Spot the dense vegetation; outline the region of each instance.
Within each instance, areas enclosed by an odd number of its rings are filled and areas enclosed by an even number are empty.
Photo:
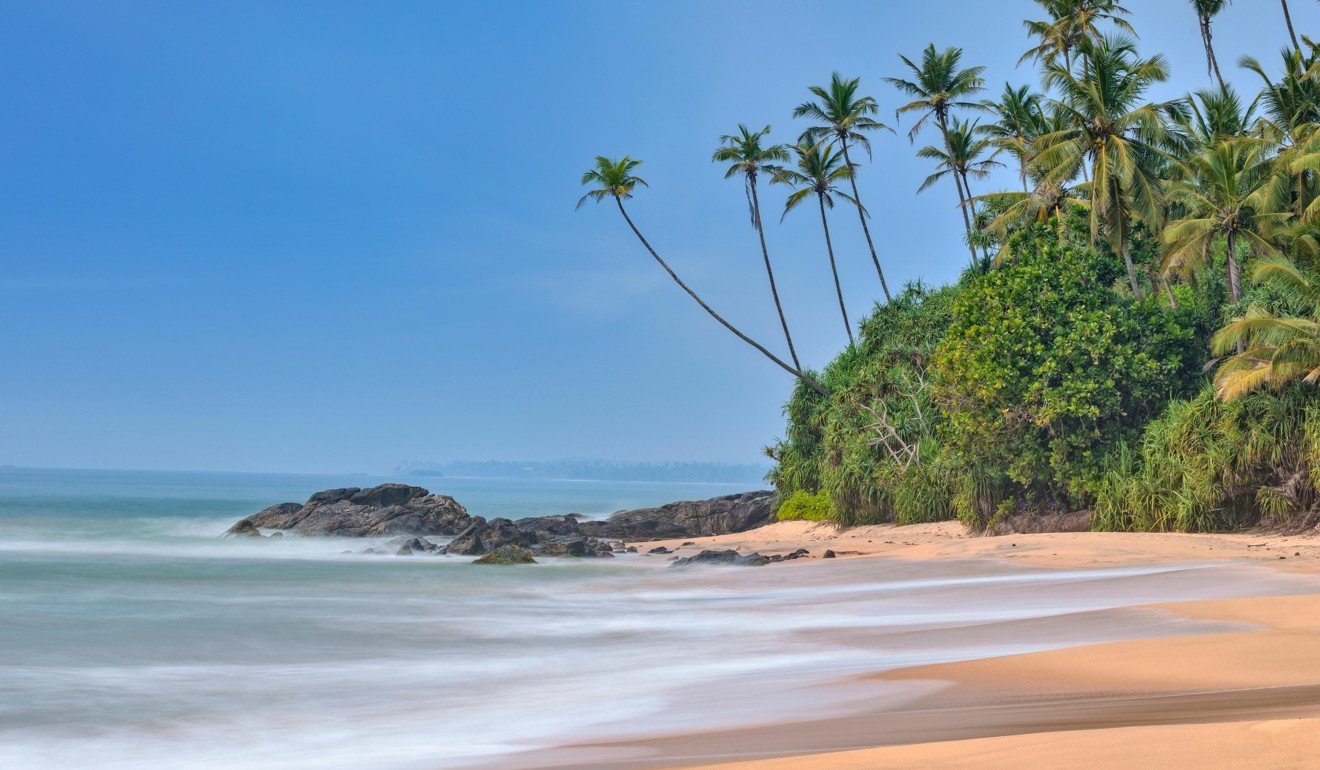
[[[913,139],[929,133],[936,141],[917,152],[936,166],[921,188],[953,184],[970,265],[955,284],[937,288],[916,284],[891,293],[872,240],[859,188],[859,154],[883,130],[876,100],[861,91],[861,80],[836,74],[794,112],[811,122],[795,146],[772,145],[769,128],[726,136],[714,158],[742,177],[792,364],[741,332],[700,299],[651,248],[623,205],[639,185],[636,160],[600,158],[582,180],[594,187],[582,200],[613,201],[649,252],[712,317],[796,378],[784,438],[767,448],[786,518],[829,518],[844,524],[927,521],[955,517],[980,528],[1007,514],[1093,510],[1098,529],[1203,530],[1266,524],[1300,528],[1320,519],[1320,137],[1320,46],[1287,28],[1286,46],[1274,67],[1246,56],[1239,64],[1262,83],[1261,93],[1242,97],[1224,82],[1210,31],[1225,3],[1192,2],[1213,86],[1178,99],[1152,101],[1150,91],[1172,77],[1166,58],[1141,54],[1132,18],[1116,0],[1034,0],[1045,18],[1024,22],[1033,45],[1022,57],[1040,68],[1039,90],[1007,83],[998,99],[987,99],[982,67],[963,64],[961,49],[930,46],[915,58],[900,57],[901,75],[884,79],[908,101],[896,110]],[[849,345],[820,373],[800,366],[777,294],[761,219],[758,175],[793,188],[785,210],[814,201],[832,268],[829,210],[844,202],[860,220],[883,297],[855,336],[839,291]],[[1011,168],[1021,190],[975,190],[999,166]]]

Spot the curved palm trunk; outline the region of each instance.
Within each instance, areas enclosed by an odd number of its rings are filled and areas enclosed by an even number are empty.
[[[1207,58],[1207,73],[1215,77],[1221,90],[1225,90],[1225,83],[1220,72],[1215,53],[1213,47],[1211,25],[1209,17],[1200,16],[1200,30]]]
[[[952,167],[953,154],[948,134],[947,124],[944,114],[937,115],[938,123],[943,137],[946,150],[946,157],[950,165],[950,169],[956,186],[959,200],[959,206],[963,216],[972,266],[975,265],[977,257],[972,237],[972,227],[967,208],[967,202],[959,172]]]
[[[775,278],[767,250],[759,207],[759,199],[756,187],[756,179],[754,175],[749,175],[748,183],[751,192],[753,207],[753,214],[773,298],[794,366],[800,372],[802,368],[799,361],[778,293]]]
[[[854,340],[849,319],[843,297],[829,230],[824,203],[824,196],[818,193],[818,201],[826,245],[838,300],[844,325],[849,340],[850,346],[854,344]]]
[[[732,325],[708,305],[690,288],[682,281],[674,271],[656,252],[631,219],[621,201],[616,195],[615,200],[620,212],[636,236],[647,250],[676,283],[713,318],[744,342],[753,347],[774,363],[801,381],[822,396],[828,396],[829,392],[812,377],[786,363]]]
[[[855,178],[855,172],[851,163],[848,151],[848,146],[846,138],[840,137],[840,142],[846,165],[850,171],[850,181],[859,217],[872,260],[879,276],[886,302],[892,299],[870,235],[865,213],[861,202]]]
[[[1300,53],[1301,51],[1295,31],[1292,22],[1287,0],[1281,0],[1285,20],[1286,24],[1292,44],[1295,50]]]
[[[963,186],[967,199],[967,203],[970,210],[971,221],[975,224],[977,213],[973,197],[970,191],[970,184],[965,171],[961,172]],[[982,254],[982,259],[989,260],[988,246],[983,243],[981,248]],[[972,231],[969,231],[969,243],[971,239]]]
[[[1121,251],[1125,264],[1130,286],[1135,299],[1139,300],[1143,297],[1138,283],[1135,266],[1131,256],[1131,248],[1125,233],[1123,239]]]

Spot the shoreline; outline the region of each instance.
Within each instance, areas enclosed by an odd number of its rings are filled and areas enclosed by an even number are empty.
[[[1225,624],[1215,631],[1152,637],[872,672],[862,681],[925,686],[929,693],[901,704],[862,705],[850,715],[614,742],[565,746],[550,752],[536,766],[586,765],[609,768],[677,767],[728,770],[868,769],[890,767],[1020,767],[1024,766],[1145,767],[1174,763],[1206,767],[1301,766],[1320,750],[1320,589],[1298,594],[1141,605],[1112,610],[1120,616],[1148,612],[1171,613],[1186,620]],[[806,547],[814,558],[757,569],[794,569],[816,560],[829,548],[842,560],[992,560],[1047,570],[1222,563],[1249,564],[1300,576],[1320,576],[1320,537],[1308,534],[1052,533],[985,537],[967,534],[954,522],[906,526],[877,525],[838,532],[830,523],[782,522],[744,533],[646,544],[674,549],[681,556],[727,548],[772,555]]]

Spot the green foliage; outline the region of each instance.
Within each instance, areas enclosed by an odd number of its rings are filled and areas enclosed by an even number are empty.
[[[961,519],[982,527],[1010,496],[1026,508],[1066,510],[1086,504],[1098,482],[1106,450],[1135,435],[1145,419],[1187,388],[1196,363],[1195,332],[1189,312],[1161,307],[1153,298],[1136,304],[1110,289],[1121,274],[1118,261],[1069,237],[1061,242],[1054,228],[1036,225],[1014,236],[1014,263],[970,281],[953,304],[951,325],[933,360],[934,397],[943,414],[945,449],[955,457],[960,490],[954,502]]]
[[[778,519],[782,521],[793,520],[822,521],[830,520],[834,518],[832,507],[828,497],[823,494],[812,494],[803,490],[799,490],[794,492],[780,504],[777,514]]]
[[[1195,398],[1172,402],[1161,416],[1149,424],[1134,453],[1125,446],[1113,458],[1097,494],[1095,528],[1136,531],[1207,531],[1262,523],[1278,524],[1313,507],[1320,483],[1320,405],[1311,386],[1298,385],[1281,392],[1255,392],[1226,403],[1216,400],[1213,388],[1207,385]]]

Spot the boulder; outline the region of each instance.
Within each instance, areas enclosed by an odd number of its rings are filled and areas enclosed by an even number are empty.
[[[368,489],[344,488],[325,490],[312,495],[305,504],[283,503],[265,509],[244,520],[256,527],[278,530],[291,530],[303,535],[363,537],[396,534],[419,535],[455,535],[467,527],[471,519],[465,508],[450,497],[431,493],[425,489],[401,484],[385,484]]]
[[[694,556],[677,558],[671,563],[670,567],[685,567],[695,565],[757,566],[802,558],[809,556],[809,552],[805,549],[799,549],[789,554],[767,556],[758,553],[740,554],[734,550],[705,550]]]
[[[758,491],[724,496],[700,501],[681,501],[654,508],[620,511],[603,520],[578,522],[582,533],[595,537],[633,540],[686,538],[727,534],[746,531],[772,522],[774,493],[769,491]]]
[[[256,524],[250,519],[245,518],[236,523],[225,532],[221,537],[263,537]]]
[[[511,565],[520,564],[532,564],[536,563],[530,550],[514,545],[503,545],[478,559],[473,563],[478,564]]]

